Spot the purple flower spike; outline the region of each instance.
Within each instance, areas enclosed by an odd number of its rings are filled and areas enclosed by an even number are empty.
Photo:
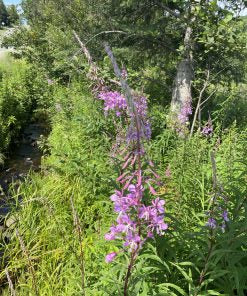
[[[222,212],[222,216],[224,220],[224,221],[228,222],[228,220],[229,222],[228,213],[225,209],[223,213]]]
[[[193,114],[192,113],[191,101],[187,101],[182,108],[180,114],[178,115],[178,119],[181,125],[185,125],[188,121],[189,119],[189,115]]]
[[[163,235],[168,226],[164,221],[164,204],[166,203],[158,198],[154,199],[153,196],[157,195],[155,187],[160,185],[160,177],[153,168],[154,164],[148,160],[149,167],[147,167],[147,161],[144,143],[151,138],[151,125],[148,116],[148,105],[146,97],[131,90],[127,84],[127,71],[119,69],[110,48],[106,45],[105,49],[112,62],[115,73],[121,84],[124,95],[117,91],[110,91],[105,87],[102,91],[98,93],[98,98],[104,101],[104,110],[106,115],[113,111],[117,117],[124,115],[123,121],[114,121],[117,123],[127,123],[127,131],[125,144],[125,148],[120,147],[122,141],[117,142],[115,147],[119,146],[120,151],[119,155],[122,159],[121,172],[120,176],[116,179],[120,188],[110,197],[114,206],[114,210],[117,215],[115,223],[110,227],[110,231],[105,236],[105,240],[122,240],[123,244],[123,250],[129,252],[134,260],[136,259],[140,250],[147,239],[153,238],[155,234]],[[106,262],[111,262],[117,254],[115,252],[106,255]],[[190,105],[188,105],[183,112],[185,117],[192,112]],[[143,199],[145,195],[145,202]]]
[[[209,218],[207,224],[206,225],[211,228],[214,229],[216,228],[217,224],[215,219],[213,218]]]
[[[112,262],[116,256],[118,254],[116,252],[112,252],[112,253],[107,254],[105,258],[105,262],[108,263]]]

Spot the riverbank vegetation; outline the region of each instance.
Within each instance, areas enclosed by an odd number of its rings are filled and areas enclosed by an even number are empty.
[[[3,152],[31,117],[48,117],[51,131],[49,137],[40,141],[39,145],[43,152],[41,173],[32,172],[18,188],[11,191],[13,198],[11,217],[13,222],[3,235],[0,281],[2,295],[103,295],[240,295],[245,296],[247,289],[247,201],[246,196],[247,156],[246,49],[246,19],[238,16],[241,0],[222,9],[217,5],[217,1],[195,3],[184,1],[107,1],[95,4],[85,0],[65,2],[61,1],[26,1],[21,4],[30,27],[22,27],[5,40],[5,44],[15,46],[15,57],[9,70],[5,63],[1,67],[0,108],[1,148]]]
[[[23,60],[14,60],[7,52],[5,58],[0,60],[0,153],[6,152],[13,141],[19,137],[22,130],[25,125],[32,120],[32,116],[35,116],[35,112],[37,112],[43,108],[43,112],[48,104],[52,93],[51,88],[45,78],[45,74],[39,71]]]

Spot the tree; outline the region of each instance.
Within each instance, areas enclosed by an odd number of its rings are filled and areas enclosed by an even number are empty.
[[[188,104],[193,104],[194,110],[198,109],[198,117],[202,117],[201,107],[197,108],[198,101],[208,97],[210,92],[209,84],[229,83],[231,81],[242,81],[244,72],[245,44],[239,11],[245,5],[244,1],[223,1],[226,5],[223,9],[216,0],[193,0],[106,0],[102,1],[90,0],[23,0],[23,6],[24,14],[31,26],[24,44],[33,49],[28,58],[38,61],[55,75],[63,75],[63,70],[67,71],[67,67],[60,67],[58,72],[57,64],[61,65],[61,54],[66,62],[76,51],[71,31],[75,30],[83,41],[85,41],[93,57],[100,61],[104,60],[105,54],[102,44],[105,40],[109,41],[114,50],[115,55],[133,72],[138,73],[138,83],[135,87],[143,87],[145,92],[152,95],[159,104],[170,105],[175,119]],[[123,31],[124,34],[117,33],[107,34],[104,31]],[[209,82],[201,95],[207,78]],[[206,110],[205,116],[209,115]]]
[[[20,21],[20,17],[17,11],[17,9],[15,5],[10,5],[8,6],[7,7],[8,19],[8,23],[11,25],[17,25]]]
[[[194,77],[199,73],[203,70],[207,70],[206,81],[199,92],[198,108],[195,109],[200,113],[200,102],[202,94],[208,85],[209,76],[215,75],[218,71],[222,72],[224,69],[229,67],[229,59],[232,59],[240,49],[237,40],[239,33],[234,26],[238,18],[233,16],[233,13],[239,13],[246,5],[245,1],[225,1],[225,9],[221,8],[216,1],[198,0],[200,1],[180,1],[180,5],[176,7],[176,11],[162,4],[159,6],[166,12],[180,20],[184,29],[182,34],[183,38],[180,43],[180,60],[177,66],[177,72],[174,80],[171,104],[171,108],[173,119],[181,116],[186,118],[186,112],[191,112],[190,106],[192,99],[192,85],[195,78],[200,81],[200,77]],[[222,32],[229,32],[229,35],[224,35],[224,41],[222,38]],[[213,63],[221,65],[221,67],[212,65]],[[243,50],[245,47],[244,43],[241,44]],[[231,22],[234,18],[235,22]]]
[[[8,13],[6,7],[3,2],[3,0],[0,0],[0,27],[3,26],[9,25],[8,24]]]

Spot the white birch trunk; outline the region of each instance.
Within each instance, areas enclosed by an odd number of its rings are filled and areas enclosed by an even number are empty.
[[[178,65],[177,69],[177,73],[174,82],[172,97],[171,106],[171,111],[173,115],[177,117],[178,115],[186,104],[186,103],[191,102],[192,97],[191,92],[191,85],[193,80],[194,74],[193,68],[192,47],[192,29],[189,25],[186,29],[184,41],[184,56]]]

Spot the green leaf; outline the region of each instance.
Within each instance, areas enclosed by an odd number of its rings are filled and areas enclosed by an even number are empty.
[[[175,289],[176,291],[180,293],[180,295],[187,296],[188,294],[180,287],[174,284],[170,283],[164,283],[159,285],[158,286],[158,287],[162,288],[166,287],[164,288],[170,288],[170,287]]]

